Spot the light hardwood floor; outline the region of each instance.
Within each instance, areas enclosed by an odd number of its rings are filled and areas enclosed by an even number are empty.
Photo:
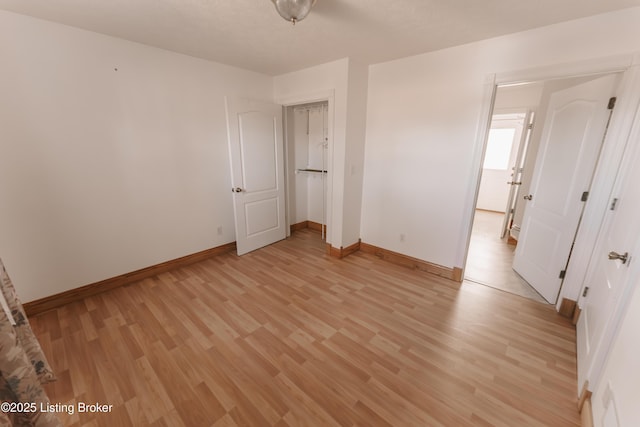
[[[515,245],[507,244],[507,238],[501,239],[500,235],[504,214],[490,211],[476,210],[475,212],[470,245],[465,271],[465,279],[479,283],[544,303],[549,304],[529,283],[515,272],[512,267],[515,253]]]
[[[476,284],[461,284],[383,261],[359,252],[339,261],[324,255],[324,244],[314,232],[299,231],[289,239],[241,257],[224,255],[101,294],[33,317],[30,322],[60,380],[46,388],[53,403],[97,402],[115,405],[111,413],[61,415],[66,426],[425,426],[579,426],[576,405],[575,331],[569,320],[558,315],[551,307]]]

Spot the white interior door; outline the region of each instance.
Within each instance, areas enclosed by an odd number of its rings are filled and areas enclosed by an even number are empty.
[[[227,111],[229,146],[230,154],[235,218],[237,253],[241,255],[280,240],[286,238],[283,143],[282,130],[282,108],[278,105],[242,99],[227,99]]]
[[[624,173],[614,187],[611,203],[613,210],[608,210],[594,251],[585,283],[586,294],[580,301],[581,312],[577,327],[578,373],[578,384],[580,388],[585,380],[589,380],[591,386],[595,386],[594,381],[598,376],[613,337],[614,319],[620,312],[620,306],[624,299],[626,292],[635,284],[628,281],[634,268],[638,271],[638,260],[631,260],[633,250],[640,244],[640,192],[637,187],[640,182],[640,145],[636,139],[633,143],[633,153],[625,159]],[[618,260],[613,252],[627,258]]]
[[[522,196],[528,201],[525,208],[520,238],[515,253],[513,268],[539,292],[550,303],[556,302],[561,284],[560,272],[565,269],[583,210],[582,193],[588,191],[599,155],[610,112],[607,107],[616,82],[616,75],[609,75],[553,93],[550,98],[529,194]]]

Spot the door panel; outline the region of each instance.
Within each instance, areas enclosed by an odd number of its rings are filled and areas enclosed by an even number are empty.
[[[278,105],[240,99],[227,99],[227,108],[229,143],[236,231],[236,240],[238,256],[283,239],[287,236],[284,212],[284,166],[282,128],[282,108]]]
[[[278,141],[274,124],[274,118],[270,115],[260,111],[251,111],[238,114],[239,126],[239,137],[242,173],[243,177],[242,182],[245,192],[272,191],[277,189],[277,165]]]
[[[548,139],[542,161],[539,167],[539,174],[535,188],[536,196],[536,207],[552,215],[563,216],[567,215],[572,207],[576,205],[575,198],[577,182],[582,176],[589,175],[582,166],[583,161],[592,162],[594,152],[598,151],[596,146],[592,146],[590,138],[591,125],[598,110],[598,100],[585,101],[581,100],[574,100],[562,107],[552,112]],[[609,98],[610,92],[606,92],[605,98]],[[566,185],[559,185],[561,181]]]
[[[531,186],[531,198],[525,207],[522,228],[512,267],[539,292],[550,303],[556,303],[561,283],[560,272],[565,269],[583,209],[582,192],[588,191],[600,151],[609,116],[608,101],[612,95],[616,81],[616,75],[609,75],[553,93],[550,98]]]
[[[604,362],[604,357],[609,350],[612,337],[613,319],[622,304],[624,304],[625,296],[634,285],[631,279],[638,270],[638,260],[632,259],[634,249],[640,246],[640,224],[638,220],[640,209],[640,192],[637,187],[640,180],[640,146],[636,140],[631,140],[634,144],[631,155],[626,157],[623,172],[614,186],[611,203],[616,199],[614,209],[607,210],[601,233],[596,244],[584,285],[589,288],[587,294],[580,302],[581,312],[577,327],[578,373],[579,386],[581,387],[585,380],[590,380],[590,385],[595,386],[594,382]],[[611,250],[621,254],[628,252],[628,260],[624,262],[608,258]]]
[[[251,237],[264,232],[272,230],[278,227],[280,223],[279,216],[278,201],[276,197],[271,199],[263,199],[255,202],[245,203],[246,228],[247,236]]]

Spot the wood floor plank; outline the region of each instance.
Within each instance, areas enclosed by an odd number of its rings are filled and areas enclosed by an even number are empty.
[[[278,426],[580,426],[576,403],[575,330],[573,324],[546,305],[474,283],[459,283],[383,261],[372,255],[357,252],[341,260],[328,257],[318,233],[302,229],[286,240],[240,257],[224,254],[63,306],[29,319],[59,379],[46,387],[53,404],[101,403],[114,405],[111,413],[58,414],[67,427],[106,426]]]

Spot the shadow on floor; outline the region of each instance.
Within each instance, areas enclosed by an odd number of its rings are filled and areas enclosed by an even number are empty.
[[[515,245],[507,244],[507,238],[501,239],[500,234],[504,214],[490,211],[476,210],[475,215],[469,251],[465,271],[465,280],[478,283],[541,302],[547,303],[542,296],[512,269],[513,259],[515,251]]]

